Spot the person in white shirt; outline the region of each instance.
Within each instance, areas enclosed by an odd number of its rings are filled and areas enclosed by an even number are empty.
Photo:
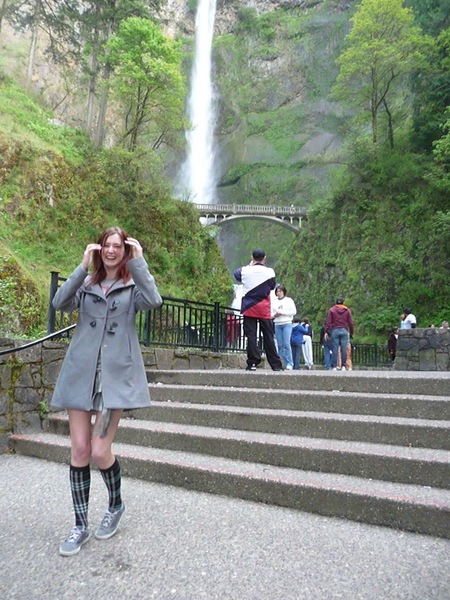
[[[306,369],[310,370],[313,366],[313,352],[312,343],[313,331],[312,326],[308,317],[304,317],[302,321],[302,325],[308,330],[308,333],[304,335],[302,349],[303,356],[305,364]]]
[[[400,329],[412,329],[416,328],[416,318],[412,313],[410,308],[406,307],[405,307],[403,311],[403,315],[405,315],[400,324]]]
[[[286,296],[286,288],[282,285],[277,285],[275,289],[276,298],[273,303],[272,310],[272,315],[274,320],[275,330],[275,335],[279,354],[284,363],[286,370],[293,370],[293,361],[291,344],[292,320],[297,311],[295,304],[292,298]]]

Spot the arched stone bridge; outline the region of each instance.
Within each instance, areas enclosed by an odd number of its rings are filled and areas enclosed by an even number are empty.
[[[292,205],[287,207],[277,206],[240,205],[234,204],[228,205],[196,204],[197,208],[201,214],[200,217],[207,220],[206,225],[219,224],[228,221],[240,219],[258,219],[275,222],[297,233],[299,232],[302,224],[302,219],[307,219],[307,212],[305,207],[297,207]]]

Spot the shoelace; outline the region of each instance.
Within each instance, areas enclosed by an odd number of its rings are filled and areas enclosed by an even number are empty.
[[[67,542],[73,542],[77,541],[80,536],[82,535],[83,531],[78,528],[79,527],[74,527],[71,531],[68,538],[67,537]]]
[[[101,526],[106,528],[110,527],[114,517],[114,513],[112,513],[108,510],[107,510],[102,521]]]

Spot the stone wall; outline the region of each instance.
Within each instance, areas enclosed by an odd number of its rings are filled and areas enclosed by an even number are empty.
[[[395,370],[424,371],[450,371],[450,330],[434,328],[417,328],[409,330],[400,330],[397,345],[397,350],[394,368]]]
[[[37,427],[48,410],[54,387],[67,346],[66,341],[50,341],[21,351],[0,356],[0,454],[6,450],[8,434],[12,432],[21,432],[30,426]],[[245,354],[222,354],[210,352],[193,351],[186,349],[171,349],[149,348],[143,350],[144,363],[148,369],[203,369],[242,368],[246,366]],[[25,340],[11,340],[0,337],[0,351],[25,345]]]

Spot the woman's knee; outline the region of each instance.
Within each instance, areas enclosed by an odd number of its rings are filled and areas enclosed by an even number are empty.
[[[71,450],[72,464],[77,465],[85,465],[89,464],[91,457],[91,446],[90,442],[83,440],[72,439],[71,446]]]
[[[99,439],[93,441],[92,448],[91,457],[95,464],[100,468],[105,468],[104,464],[109,464],[112,453],[110,444],[105,444],[103,439],[99,438]]]

